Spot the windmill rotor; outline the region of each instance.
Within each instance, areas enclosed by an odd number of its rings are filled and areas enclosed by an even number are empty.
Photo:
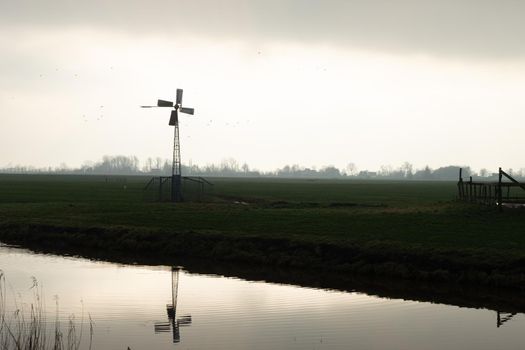
[[[157,106],[160,107],[174,107],[174,106],[173,102],[164,100],[160,100],[160,98],[157,103]]]
[[[169,125],[171,126],[175,126],[177,124],[178,120],[178,112],[176,108],[175,110],[171,111],[171,117],[170,115]]]
[[[158,99],[156,106],[148,105],[143,105],[139,107],[144,108],[161,108],[165,107],[174,108],[174,112],[173,110],[170,117],[169,125],[174,126],[176,121],[178,117],[178,113],[173,113],[179,111],[186,114],[194,115],[195,111],[194,108],[182,107],[182,103],[183,89],[177,89],[176,98],[176,104],[171,101]]]
[[[179,109],[181,113],[190,114],[190,115],[194,115],[194,109],[192,108],[180,107],[180,109]]]
[[[181,105],[182,103],[183,89],[177,89],[176,94],[176,101],[177,105]]]

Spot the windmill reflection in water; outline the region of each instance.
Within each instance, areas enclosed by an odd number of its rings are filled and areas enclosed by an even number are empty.
[[[191,315],[183,315],[177,318],[177,302],[179,279],[179,274],[182,267],[178,266],[171,268],[172,294],[172,303],[166,305],[168,320],[167,322],[154,322],[154,330],[156,334],[172,332],[173,338],[173,343],[179,343],[181,339],[180,336],[180,328],[192,325],[192,319]],[[506,323],[512,320],[517,313],[515,312],[503,312],[498,310],[496,311],[497,319],[497,328],[501,327]]]
[[[177,318],[177,300],[179,277],[179,273],[182,268],[180,267],[171,267],[172,291],[172,303],[166,305],[168,320],[167,322],[155,322],[154,326],[154,330],[156,334],[163,333],[172,332],[173,338],[173,343],[180,343],[180,327],[183,327],[191,325],[192,321],[191,315],[183,315]]]

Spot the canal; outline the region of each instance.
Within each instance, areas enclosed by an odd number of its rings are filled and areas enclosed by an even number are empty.
[[[513,309],[511,300],[500,311],[491,298],[477,296],[475,301],[470,301],[467,296],[446,295],[437,293],[435,297],[416,297],[424,292],[391,290],[377,293],[374,288],[331,288],[322,286],[314,288],[315,283],[298,283],[299,278],[290,277],[291,283],[286,283],[286,277],[278,277],[279,283],[220,275],[212,266],[207,274],[205,262],[197,271],[183,267],[134,265],[111,263],[78,258],[36,253],[24,249],[0,246],[0,267],[4,276],[2,288],[5,299],[2,312],[8,321],[19,308],[26,316],[40,297],[48,332],[52,332],[57,318],[66,339],[70,321],[74,325],[76,337],[81,337],[81,348],[88,348],[92,326],[92,349],[247,349],[503,349],[520,349],[525,343],[525,319],[519,306]],[[452,300],[449,305],[443,300]]]

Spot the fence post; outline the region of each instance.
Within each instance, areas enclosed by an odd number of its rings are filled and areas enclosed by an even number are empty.
[[[163,184],[162,177],[159,177],[159,197],[158,201],[161,202],[162,200],[162,186]]]
[[[472,180],[472,176],[470,176],[469,179],[469,201],[472,202],[473,200],[473,189]]]
[[[463,191],[463,185],[462,172],[462,168],[460,168],[459,171],[459,178],[457,186],[458,186],[458,195],[461,200],[464,200]]]
[[[498,183],[498,206],[500,213],[502,210],[502,170],[500,166],[499,170]]]

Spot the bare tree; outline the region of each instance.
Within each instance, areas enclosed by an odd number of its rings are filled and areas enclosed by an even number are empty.
[[[404,162],[402,166],[401,165],[401,170],[405,178],[412,178],[413,174],[413,165],[408,162]]]
[[[245,176],[248,174],[249,170],[250,170],[248,165],[247,163],[243,163],[242,167],[241,167],[243,172]]]
[[[392,175],[393,171],[392,166],[388,165],[381,165],[380,167],[379,174],[380,176],[387,177],[391,175]]]
[[[351,162],[352,163],[348,163],[345,170],[347,176],[354,176],[358,173],[358,169],[356,165],[355,164]]]

